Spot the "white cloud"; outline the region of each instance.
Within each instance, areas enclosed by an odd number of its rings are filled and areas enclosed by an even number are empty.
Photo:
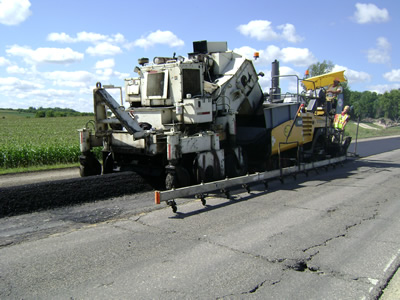
[[[266,20],[253,20],[248,23],[249,24],[239,25],[238,28],[237,28],[241,34],[254,38],[260,41],[265,41],[274,40],[278,38],[278,34],[275,32],[271,26],[271,22]]]
[[[281,55],[281,50],[279,47],[272,45],[269,46],[265,49],[267,50],[261,50],[260,56],[265,56],[265,59],[268,60],[269,63],[275,60],[276,59],[280,59]]]
[[[103,42],[103,43],[98,44],[93,47],[88,47],[86,51],[86,53],[87,53],[92,56],[98,56],[115,55],[121,53],[122,53],[122,51],[120,47],[113,45],[112,44],[107,42]]]
[[[380,85],[372,85],[368,87],[368,90],[372,92],[375,92],[379,94],[384,94],[385,92],[389,92],[392,90],[396,89],[400,89],[400,84],[384,84]]]
[[[290,24],[284,24],[286,25],[281,25],[276,28],[283,30],[282,31],[282,38],[292,43],[302,42],[300,41],[304,40],[304,38],[297,35],[296,32],[294,25]]]
[[[313,63],[316,62],[316,59],[310,51],[309,49],[305,48],[299,48],[287,47],[289,48],[285,48],[281,49],[281,60],[286,63],[291,63],[295,65],[296,66],[308,66]]]
[[[115,66],[115,62],[114,59],[104,59],[106,60],[98,61],[97,61],[95,65],[95,69],[100,69],[113,68]]]
[[[261,52],[257,50],[248,46],[244,46],[240,48],[236,48],[233,50],[234,52],[239,54],[248,59],[253,59],[254,57],[254,53],[257,52]],[[257,64],[258,60],[256,60],[252,62],[256,64]],[[262,58],[263,57],[259,58],[262,59]]]
[[[158,30],[155,32],[150,33],[147,37],[143,37],[137,40],[133,43],[133,47],[134,46],[145,48],[148,48],[153,46],[157,44],[161,44],[170,46],[171,47],[179,47],[184,46],[184,42],[180,39],[174,34],[170,31],[164,31]]]
[[[297,91],[301,92],[302,88],[301,85],[301,81],[297,81],[297,77],[301,78],[300,77],[300,73],[291,68],[286,66],[280,66],[279,71],[281,76],[285,75],[288,77],[281,77],[280,79],[280,83],[281,87],[287,86],[287,90],[281,92],[285,93],[286,92],[293,93],[297,93]]]
[[[335,72],[345,70],[345,72],[344,74],[347,79],[349,83],[349,84],[353,84],[358,83],[367,82],[371,81],[371,75],[365,72],[360,71],[356,71],[343,66],[337,65],[335,65],[332,71]]]
[[[112,35],[112,39],[111,41],[118,43],[123,43],[125,42],[125,38],[121,33],[117,33],[117,34]]]
[[[49,41],[59,42],[66,43],[71,43],[75,42],[74,38],[71,37],[67,34],[63,32],[64,33],[52,33],[48,34],[47,39]]]
[[[44,78],[52,81],[53,85],[77,88],[78,87],[87,87],[94,84],[96,80],[95,76],[91,73],[86,71],[75,71],[71,72],[63,71],[55,71],[53,72],[46,72],[42,74]]]
[[[76,34],[76,37],[72,37],[64,32],[60,33],[55,32],[48,34],[47,39],[49,41],[65,43],[71,43],[86,42],[96,44],[103,42],[116,43],[121,43],[125,42],[124,36],[120,33],[114,34],[110,36],[92,32],[87,32],[83,31]]]
[[[270,21],[264,20],[253,20],[247,24],[239,25],[237,28],[241,34],[254,38],[260,41],[267,41],[283,39],[293,43],[301,42],[303,38],[297,35],[296,32],[295,26],[291,24],[286,24],[277,26],[277,30],[281,30],[281,33],[276,32],[272,27]]]
[[[77,102],[82,102],[77,99],[81,94],[74,91],[59,89],[50,89],[42,87],[21,93],[18,94],[17,97],[12,97],[18,99],[18,103],[13,104],[19,107],[60,107],[71,108],[76,109]],[[79,108],[83,106],[80,104]],[[13,102],[12,100],[8,102]],[[90,111],[89,109],[86,111]]]
[[[130,74],[128,73],[123,73],[116,71],[114,71],[114,76],[117,76],[120,80],[124,80],[126,78],[130,77]]]
[[[360,24],[373,23],[378,23],[387,22],[389,19],[389,14],[386,8],[380,9],[374,4],[373,4],[356,3],[356,11],[353,17],[354,17],[355,21]]]
[[[72,91],[68,90],[52,89],[37,89],[39,90],[35,90],[29,93],[30,96],[42,97],[43,98],[49,99],[61,97],[72,97],[76,96],[76,93]],[[46,106],[49,106],[48,102],[46,102]],[[72,106],[69,106],[70,109],[73,105],[73,103]]]
[[[400,82],[400,69],[395,69],[397,70],[393,70],[384,74],[383,73],[383,77],[387,80],[391,82]]]
[[[280,75],[294,75],[300,76],[300,74],[292,68],[285,66],[280,66],[279,71],[280,71]],[[296,78],[293,76],[294,80]]]
[[[39,77],[33,80],[25,80],[15,77],[4,77],[0,78],[0,93],[3,97],[2,103],[4,107],[13,107],[26,108],[30,106],[35,107],[61,107],[72,108],[80,111],[93,112],[93,107],[92,92],[94,87],[94,83],[87,83],[90,73],[83,71],[79,72],[53,72],[36,74],[50,80],[54,80],[53,84],[60,86],[69,87],[67,88],[48,88],[48,84],[40,83]],[[85,87],[79,80],[84,80],[87,84]]]
[[[22,57],[27,63],[32,64],[44,63],[67,64],[76,62],[80,61],[84,58],[84,54],[74,51],[69,48],[38,48],[35,50],[30,49],[32,48],[15,45],[6,50],[9,55]]]
[[[3,57],[0,57],[0,67],[7,66],[11,64],[10,61]]]
[[[74,40],[77,42],[87,42],[96,43],[107,40],[107,36],[101,34],[89,32],[80,32],[78,33],[77,34],[77,38]]]
[[[263,50],[256,50],[250,47],[247,46],[235,49],[233,51],[240,54],[247,59],[253,59],[254,52],[259,52],[260,56],[257,60],[253,60],[254,65],[263,69],[257,70],[264,73],[264,77],[259,77],[259,84],[265,92],[269,92],[271,85],[271,63],[277,59],[280,63],[280,67],[279,69],[280,75],[292,75],[294,76],[280,77],[280,86],[283,93],[289,92],[290,93],[296,93],[298,85],[297,78],[293,75],[301,76],[298,71],[295,70],[291,67],[282,65],[288,63],[293,65],[308,66],[317,61],[307,48],[306,50],[299,48],[285,48],[281,49],[275,46],[270,46]],[[269,69],[265,69],[265,65],[269,67]],[[299,85],[299,91],[302,89]]]
[[[96,73],[97,74],[104,77],[105,78],[110,78],[111,75],[113,75],[113,70],[110,68],[106,68],[102,70],[97,70]]]
[[[45,87],[41,84],[30,81],[24,80],[14,77],[2,77],[4,78],[0,78],[0,91],[5,92],[9,91],[10,92],[14,93],[15,96],[17,91],[21,91],[25,91],[24,92],[36,89],[42,88]]]
[[[17,25],[25,21],[31,14],[30,8],[31,4],[29,0],[2,0],[0,3],[0,23],[6,25]]]
[[[234,49],[234,51],[240,54],[249,59],[252,59],[255,51],[259,52],[260,58],[256,61],[254,61],[255,65],[268,65],[276,59],[283,63],[287,63],[292,64],[296,66],[308,66],[316,62],[317,60],[308,48],[297,48],[289,47],[280,49],[279,47],[272,45],[263,50],[256,50],[250,47],[245,47]]]
[[[110,68],[106,68],[104,69],[100,69],[96,70],[96,74],[98,75],[97,80],[100,81],[98,80],[105,82],[105,83],[109,83],[112,77],[116,77],[117,78],[121,81],[129,77],[130,74],[128,73],[122,73],[114,70]]]
[[[386,38],[380,36],[377,40],[377,44],[375,49],[369,49],[367,53],[367,56],[368,62],[373,63],[379,63],[383,64],[385,63],[389,63],[391,59],[390,55],[391,51],[391,45]]]
[[[6,71],[8,72],[6,73],[13,74],[27,74],[28,72],[28,70],[24,68],[18,67],[17,65],[14,65],[7,67]]]

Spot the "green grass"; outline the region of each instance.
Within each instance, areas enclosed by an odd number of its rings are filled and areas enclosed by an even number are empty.
[[[9,110],[0,109],[0,118],[3,119],[8,118],[34,118],[35,116],[35,114],[34,113],[20,112]]]
[[[77,164],[80,154],[78,129],[84,127],[91,117],[69,117],[47,118],[35,118],[30,114],[25,113],[11,112],[4,110],[0,110],[0,172],[5,172],[5,170],[27,170],[33,167],[39,167],[63,164],[64,165]]]
[[[69,164],[63,164],[47,165],[43,165],[26,167],[14,168],[0,169],[0,175],[10,174],[17,173],[34,172],[39,171],[50,170],[61,169],[72,168],[76,167],[77,168],[79,167],[79,163],[71,163]]]
[[[369,129],[363,128],[360,125],[358,128],[358,139],[387,136],[400,135],[400,126],[397,126],[388,128],[384,128],[374,124],[370,123],[364,123],[372,127],[377,128],[377,130],[373,129]],[[346,126],[345,129],[345,135],[348,136],[352,136],[354,141],[355,140],[357,132],[357,122],[350,121]]]

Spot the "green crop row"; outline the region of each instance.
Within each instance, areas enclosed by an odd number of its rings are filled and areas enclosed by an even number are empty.
[[[79,159],[80,151],[79,144],[69,145],[42,145],[37,146],[30,144],[25,144],[21,145],[0,145],[0,168],[20,168],[34,166],[58,164],[76,163]]]
[[[0,112],[0,169],[17,168],[46,165],[75,163],[79,162],[80,149],[79,146],[79,134],[77,130],[84,127],[91,117],[40,118],[28,118],[22,115]]]

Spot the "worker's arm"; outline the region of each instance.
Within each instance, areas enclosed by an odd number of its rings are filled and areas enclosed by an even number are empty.
[[[336,90],[331,89],[331,87],[326,91],[329,93],[331,93],[337,95],[343,92],[342,91],[340,88]]]

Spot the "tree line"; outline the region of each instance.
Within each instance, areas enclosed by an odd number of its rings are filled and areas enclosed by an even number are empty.
[[[368,91],[360,92],[351,90],[346,82],[341,84],[343,88],[344,104],[352,107],[352,114],[361,118],[387,118],[398,122],[400,118],[400,89],[394,89],[389,92],[385,92],[384,94],[379,94],[375,92]],[[309,66],[308,70],[311,77],[328,73],[332,71],[334,64],[330,61],[325,60]]]
[[[355,115],[361,118],[371,117],[372,118],[388,118],[395,121],[399,121],[400,115],[400,90],[391,90],[390,92],[386,92],[383,94],[378,94],[375,92],[366,91],[362,92],[353,91],[349,91],[348,96],[344,93],[344,98],[345,104],[352,106]]]
[[[29,107],[28,109],[7,109],[5,110],[16,111],[20,113],[33,113],[36,118],[55,117],[65,117],[86,116],[90,116],[94,115],[93,113],[81,112],[76,111],[72,109],[66,108],[61,108],[57,107],[53,108],[45,108],[41,107],[37,108],[33,107]]]

